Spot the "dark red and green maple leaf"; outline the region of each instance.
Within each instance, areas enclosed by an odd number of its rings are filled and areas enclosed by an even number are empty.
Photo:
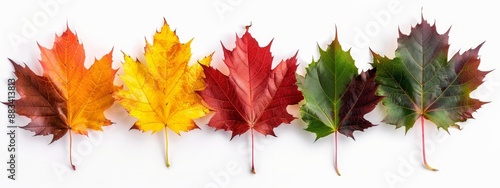
[[[438,33],[435,25],[431,25],[422,18],[421,22],[411,29],[410,34],[406,35],[401,33],[398,40],[398,47],[396,51],[396,57],[392,59],[373,53],[374,59],[373,66],[377,68],[376,80],[380,85],[378,94],[385,97],[382,102],[387,108],[388,112],[384,122],[395,125],[398,129],[404,126],[407,132],[419,118],[421,122],[423,164],[427,169],[437,171],[427,163],[425,152],[424,119],[428,119],[438,127],[448,131],[448,127],[458,127],[457,122],[463,122],[472,117],[472,113],[486,103],[476,99],[470,98],[470,93],[483,83],[483,79],[490,72],[478,70],[480,62],[478,53],[482,44],[475,48],[464,52],[455,54],[448,61],[449,41],[448,31],[442,35]]]

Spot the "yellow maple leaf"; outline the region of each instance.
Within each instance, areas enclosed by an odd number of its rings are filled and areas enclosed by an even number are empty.
[[[186,43],[181,43],[175,31],[172,31],[166,21],[160,31],[157,31],[154,36],[152,45],[146,41],[145,54],[146,64],[141,63],[139,60],[135,60],[128,55],[124,54],[124,74],[119,75],[128,88],[117,91],[114,95],[118,102],[134,117],[138,119],[132,128],[140,130],[144,132],[151,131],[154,133],[164,129],[166,137],[165,142],[165,158],[167,167],[170,166],[168,158],[168,136],[166,126],[179,135],[180,131],[185,132],[199,127],[192,120],[206,115],[209,111],[203,104],[201,98],[196,92],[204,89],[205,85],[203,79],[204,75],[202,65],[208,66],[212,59],[212,54],[190,66],[188,65],[191,55],[190,41]]]

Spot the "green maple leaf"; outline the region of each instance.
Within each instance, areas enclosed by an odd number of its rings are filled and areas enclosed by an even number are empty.
[[[424,138],[424,118],[430,120],[438,127],[448,131],[449,126],[458,127],[457,122],[463,122],[472,117],[472,113],[486,103],[469,97],[470,93],[483,83],[483,79],[489,71],[481,71],[477,69],[480,63],[478,52],[482,44],[476,48],[468,50],[461,54],[457,52],[449,61],[447,56],[449,47],[448,40],[448,32],[439,35],[435,25],[431,26],[423,17],[421,23],[412,28],[409,35],[400,34],[394,60],[374,53],[374,65],[377,69],[376,81],[380,84],[377,94],[385,97],[382,102],[387,108],[388,112],[384,122],[395,125],[396,129],[405,126],[407,132],[420,117],[422,128],[422,138]],[[426,163],[425,150],[423,139],[423,161],[426,168],[437,171]]]
[[[340,175],[337,164],[337,134],[338,132],[354,139],[353,132],[357,130],[361,131],[374,125],[362,117],[367,113],[373,110],[382,97],[375,95],[378,86],[375,82],[375,71],[374,69],[358,74],[358,70],[354,63],[349,51],[343,51],[337,37],[334,40],[325,51],[320,49],[320,57],[318,61],[312,63],[306,68],[307,73],[304,77],[297,74],[297,85],[302,92],[306,102],[300,109],[302,119],[306,122],[308,126],[305,130],[316,134],[316,140],[329,135],[335,132],[335,152],[334,167],[338,175]]]

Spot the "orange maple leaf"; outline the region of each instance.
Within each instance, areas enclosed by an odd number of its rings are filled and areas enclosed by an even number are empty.
[[[16,107],[16,112],[20,115],[26,116],[31,119],[31,122],[22,128],[30,131],[35,132],[35,136],[52,134],[53,138],[51,143],[62,138],[68,131],[70,140],[70,162],[73,169],[75,169],[72,160],[72,132],[83,135],[87,135],[88,129],[101,131],[103,126],[111,125],[111,121],[104,116],[104,111],[110,107],[114,101],[111,94],[116,90],[116,86],[112,85],[117,70],[112,69],[112,50],[99,60],[96,59],[93,65],[88,69],[84,66],[85,56],[84,46],[79,41],[77,35],[73,33],[67,28],[65,32],[60,36],[56,36],[53,48],[49,49],[39,45],[41,53],[41,58],[40,62],[43,68],[43,76],[36,75],[29,67],[23,67],[10,60],[13,65],[17,79],[15,86],[17,91],[22,98],[13,102]]]

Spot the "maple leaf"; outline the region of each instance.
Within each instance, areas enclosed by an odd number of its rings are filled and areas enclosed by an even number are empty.
[[[124,74],[119,75],[128,89],[121,89],[113,95],[121,105],[134,117],[138,119],[131,129],[137,129],[144,132],[150,131],[154,133],[165,129],[165,162],[168,168],[170,164],[168,156],[168,135],[166,127],[179,134],[199,127],[194,123],[193,119],[206,115],[209,111],[202,103],[201,97],[195,92],[204,89],[205,85],[203,79],[203,69],[201,65],[209,66],[212,55],[208,56],[191,66],[188,65],[191,55],[190,41],[186,43],[181,43],[175,31],[172,31],[165,20],[163,26],[154,36],[152,45],[146,40],[145,54],[146,64],[132,58],[125,53],[123,66],[124,70]]]
[[[375,82],[375,70],[371,69],[365,72],[358,74],[358,70],[354,63],[349,51],[343,51],[336,35],[332,43],[324,50],[320,48],[320,57],[318,61],[313,61],[306,69],[307,71],[305,77],[297,74],[297,85],[302,92],[306,102],[300,107],[301,116],[308,126],[305,130],[309,131],[316,134],[316,140],[334,133],[335,147],[334,167],[338,175],[340,176],[337,164],[337,134],[338,132],[354,139],[353,134],[354,131],[362,131],[367,128],[374,126],[371,122],[367,121],[363,116],[374,109],[377,104],[383,98],[375,95],[378,86]]]
[[[396,56],[393,60],[374,53],[374,65],[378,71],[376,81],[380,83],[378,94],[385,97],[382,103],[387,107],[388,113],[383,122],[395,125],[396,129],[405,126],[407,132],[420,117],[421,122],[423,161],[425,167],[430,170],[438,171],[427,164],[425,153],[424,118],[430,120],[438,127],[448,131],[449,126],[458,127],[457,122],[463,122],[472,117],[472,113],[486,103],[469,97],[470,93],[483,83],[483,79],[489,71],[478,71],[480,60],[478,54],[481,44],[476,48],[468,50],[461,54],[457,53],[448,61],[448,36],[449,30],[443,34],[438,33],[435,25],[431,26],[422,16],[421,23],[412,28],[409,35],[400,34],[398,41],[399,46],[396,51]]]
[[[60,36],[56,36],[52,50],[39,45],[41,53],[41,58],[40,62],[43,68],[43,76],[36,75],[29,67],[23,67],[9,59],[14,67],[14,72],[17,78],[15,86],[20,98],[13,103],[16,107],[16,111],[19,115],[26,116],[32,120],[29,123],[21,128],[35,132],[35,136],[42,135],[54,135],[51,143],[60,139],[68,132],[70,140],[70,163],[73,169],[75,169],[72,160],[72,132],[83,135],[87,135],[88,129],[101,131],[103,126],[111,125],[111,121],[105,118],[104,111],[110,107],[114,101],[111,95],[116,88],[113,84],[116,70],[112,69],[112,50],[99,60],[96,59],[93,65],[88,69],[84,67],[85,53],[83,46],[79,41],[77,35],[73,33],[68,28]]]
[[[295,118],[286,111],[286,106],[296,104],[304,98],[297,89],[295,76],[294,75],[297,67],[296,60],[296,55],[289,59],[281,61],[274,69],[271,69],[273,58],[270,51],[271,43],[264,47],[260,47],[257,41],[251,35],[248,31],[250,26],[247,26],[245,34],[240,38],[236,35],[236,47],[231,51],[226,49],[223,44],[224,58],[224,62],[229,69],[229,77],[223,74],[214,68],[206,66],[204,68],[204,72],[206,76],[205,81],[207,85],[206,89],[199,92],[206,103],[217,112],[210,120],[208,125],[218,130],[232,131],[231,139],[250,130],[252,141],[252,172],[255,173],[254,162],[254,130],[264,135],[270,135],[275,136],[273,129],[284,123],[290,123]]]

